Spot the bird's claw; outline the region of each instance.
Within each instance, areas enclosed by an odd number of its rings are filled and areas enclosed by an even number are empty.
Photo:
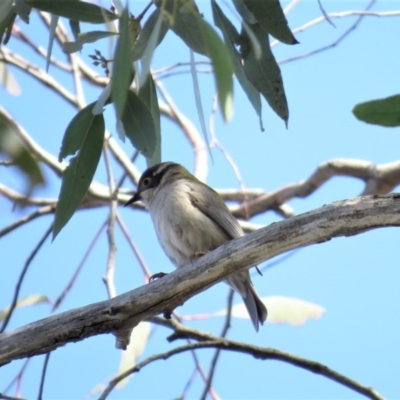
[[[167,275],[167,273],[161,272],[154,274],[153,275],[149,277],[149,283],[150,283]]]

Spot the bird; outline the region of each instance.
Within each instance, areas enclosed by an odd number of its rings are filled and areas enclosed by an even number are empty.
[[[136,193],[128,201],[125,206],[141,200],[150,214],[160,245],[172,263],[179,268],[230,240],[243,236],[244,233],[239,223],[231,213],[223,200],[217,192],[207,185],[199,180],[180,164],[172,162],[163,162],[150,167],[140,177]],[[267,308],[259,297],[250,278],[249,269],[232,274],[224,281],[242,297],[247,310],[256,332],[267,318]]]

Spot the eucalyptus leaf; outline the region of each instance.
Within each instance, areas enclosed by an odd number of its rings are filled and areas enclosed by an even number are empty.
[[[250,24],[255,24],[257,21],[253,14],[250,11],[247,7],[244,2],[244,0],[232,0],[233,3],[236,10],[242,18],[245,23]]]
[[[69,20],[69,24],[73,35],[75,40],[77,40],[79,35],[81,31],[80,29],[80,25],[79,21],[73,20]]]
[[[251,12],[256,20],[265,31],[284,43],[293,45],[298,43],[288,26],[287,21],[281,6],[278,0],[243,0],[245,5]]]
[[[131,45],[131,40],[129,30],[129,13],[127,9],[124,9],[120,21],[120,30],[115,52],[112,73],[112,78],[111,97],[115,107],[117,119],[120,119],[124,111],[129,88],[133,78],[132,58]]]
[[[149,108],[146,104],[136,93],[129,89],[125,109],[121,119],[126,135],[130,140],[134,147],[139,151],[147,158],[151,158],[153,155],[156,148],[156,128]]]
[[[10,160],[13,165],[28,178],[29,184],[28,191],[33,187],[37,185],[42,184],[45,182],[43,174],[38,162],[25,147],[19,138],[19,132],[21,128],[17,125],[9,114],[5,110],[0,107],[0,154],[5,154]]]
[[[27,4],[42,11],[44,11],[76,21],[99,24],[110,20],[114,20],[118,18],[118,15],[104,8],[91,3],[75,0],[24,0]]]
[[[151,325],[149,322],[143,321],[133,328],[130,338],[130,341],[127,349],[121,352],[121,358],[119,368],[117,375],[118,376],[135,365],[137,360],[143,352],[148,342],[150,336],[151,330]],[[117,384],[117,388],[123,388],[129,380],[134,374],[129,374],[126,378],[122,380]]]
[[[160,113],[157,95],[155,85],[151,74],[149,74],[144,84],[140,89],[139,93],[139,97],[147,106],[150,111],[152,119],[154,124],[155,130],[155,148],[152,156],[146,158],[147,168],[157,164],[161,162],[162,159],[161,154],[161,136],[160,117]]]
[[[49,29],[49,39],[46,57],[46,72],[48,72],[50,64],[51,57],[53,45],[55,37],[55,34],[59,18],[59,16],[51,13],[51,17]]]
[[[190,49],[190,64],[192,80],[193,84],[194,96],[197,112],[202,132],[211,160],[212,158],[211,148],[207,131],[203,108],[201,98],[200,88],[199,86],[194,55],[193,51]]]
[[[0,44],[2,43],[6,44],[10,38],[12,27],[16,17],[16,13],[14,5],[14,0],[1,0],[0,3]]]
[[[85,132],[89,130],[92,125],[94,120],[94,116],[92,111],[95,101],[82,109],[75,115],[68,125],[64,134],[62,142],[58,159],[61,162],[65,158],[69,156],[73,156],[82,148],[85,138],[86,134]]]
[[[199,12],[197,6],[193,0],[178,0],[172,1],[154,0],[154,2],[161,11],[166,25],[185,42],[189,48],[198,53],[204,55],[209,55],[205,39],[201,22],[203,21],[203,17]]]
[[[157,8],[149,17],[146,21],[134,46],[133,45],[132,54],[133,61],[135,61],[142,58],[147,47],[150,39],[158,22],[160,14],[160,12]],[[156,47],[161,43],[167,32],[169,28],[166,23],[162,19],[160,26],[157,40]]]
[[[230,55],[225,45],[212,27],[207,23],[201,20],[203,33],[207,47],[209,55],[212,61],[218,94],[218,98],[223,116],[226,122],[232,118],[233,112],[233,80],[232,76],[234,71]]]
[[[94,115],[89,107],[94,105],[93,104],[83,109],[85,110],[84,117],[73,119],[69,126],[69,134],[64,134],[64,139],[68,146],[63,146],[68,148],[68,152],[77,148],[79,143],[79,151],[77,155],[72,158],[69,165],[63,172],[61,188],[58,202],[56,208],[53,229],[53,240],[61,230],[67,223],[79,206],[86,194],[92,181],[101,155],[103,144],[105,130],[105,126],[103,114]],[[74,146],[71,142],[73,137],[77,142]],[[62,149],[60,154],[64,154]],[[68,140],[65,136],[69,136]]]
[[[153,56],[154,51],[157,46],[159,42],[159,38],[160,32],[163,22],[162,16],[159,15],[152,32],[148,40],[147,45],[143,53],[143,56],[141,60],[141,67],[138,80],[139,82],[138,87],[141,87],[146,80],[150,72],[151,61]]]
[[[7,67],[6,63],[1,62],[3,63],[0,63],[0,83],[9,94],[16,96],[20,94],[21,93],[21,89],[17,81],[10,71]]]
[[[47,296],[39,294],[32,294],[34,295],[29,295],[24,297],[17,300],[16,307],[14,308],[20,308],[28,306],[35,305],[43,303],[50,303],[50,299]],[[8,306],[0,310],[0,321],[4,320],[5,318],[8,314],[11,308],[12,307]]]
[[[361,103],[355,106],[352,113],[360,120],[370,124],[374,124],[389,127],[395,127],[400,126],[400,95],[396,95],[385,98]]]
[[[280,69],[273,55],[270,47],[268,34],[261,28],[259,24],[250,25],[260,44],[262,51],[261,57],[257,58],[244,29],[242,32],[242,40],[241,51],[244,64],[244,68],[247,78],[264,97],[275,112],[280,117],[285,121],[286,125],[289,117],[289,112],[285,93]]]
[[[31,9],[31,7],[23,0],[15,0],[15,11],[18,16],[26,23],[29,24],[29,17]]]
[[[106,38],[117,35],[119,34],[115,32],[103,31],[92,31],[90,32],[78,33],[75,41],[71,42],[66,42],[62,44],[63,50],[64,52],[69,53],[80,51],[85,43],[91,43],[101,39]]]
[[[247,78],[243,66],[241,57],[235,46],[239,39],[239,34],[229,20],[224,14],[218,5],[215,0],[212,0],[212,8],[215,25],[219,27],[222,31],[226,46],[232,61],[235,75],[259,118],[260,127],[263,132],[262,111],[262,106],[259,92]]]

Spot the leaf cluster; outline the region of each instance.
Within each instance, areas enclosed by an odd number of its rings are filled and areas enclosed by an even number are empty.
[[[54,225],[54,236],[58,233],[71,217],[84,198],[92,180],[102,151],[105,129],[103,113],[105,107],[113,102],[117,129],[121,139],[128,138],[134,147],[144,155],[149,166],[161,162],[161,145],[160,116],[156,88],[150,73],[150,66],[153,53],[168,32],[172,31],[194,52],[210,58],[212,64],[221,112],[227,122],[233,114],[233,76],[236,76],[256,113],[263,130],[261,96],[265,98],[275,113],[287,123],[289,112],[280,69],[270,49],[269,39],[271,35],[284,43],[292,45],[298,43],[289,28],[279,1],[234,0],[233,4],[241,19],[241,32],[237,30],[215,0],[211,1],[214,27],[205,20],[194,0],[155,0],[149,8],[153,9],[143,25],[141,23],[146,10],[136,18],[130,14],[128,8],[112,10],[80,0],[5,0],[0,6],[0,38],[7,42],[15,19],[18,14],[28,24],[30,11],[34,9],[51,13],[52,20],[47,59],[49,63],[56,24],[59,17],[68,18],[75,41],[62,43],[65,53],[80,51],[85,44],[113,36],[117,36],[113,60],[107,60],[103,57],[93,56],[95,65],[102,65],[110,76],[110,81],[98,100],[83,109],[73,118],[65,132],[60,155],[60,160],[68,156],[73,156],[63,175],[62,184]],[[81,32],[81,23],[106,24],[109,29]]]

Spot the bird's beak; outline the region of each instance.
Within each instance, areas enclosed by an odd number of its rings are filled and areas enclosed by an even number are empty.
[[[131,204],[140,200],[141,200],[141,196],[140,192],[136,192],[133,197],[126,202],[124,206],[125,207]]]

